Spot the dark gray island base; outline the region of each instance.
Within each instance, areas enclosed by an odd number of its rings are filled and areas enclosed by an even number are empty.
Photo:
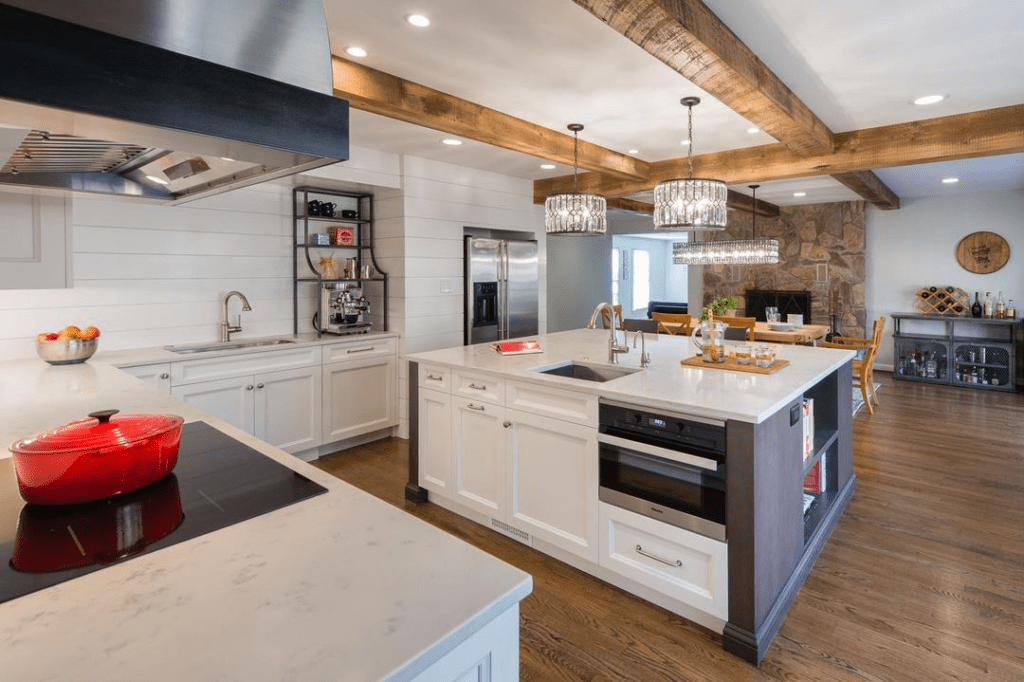
[[[728,556],[728,618],[722,631],[723,649],[757,666],[763,659],[808,574],[857,488],[852,463],[852,415],[851,362],[845,362],[762,422],[726,420],[727,459],[726,516]],[[427,500],[427,490],[419,485],[419,362],[411,359],[409,369],[410,440],[406,499],[419,503]],[[805,398],[814,400],[815,435],[812,455],[804,460],[802,405]],[[808,510],[804,508],[804,478],[817,465],[825,468],[821,490]]]

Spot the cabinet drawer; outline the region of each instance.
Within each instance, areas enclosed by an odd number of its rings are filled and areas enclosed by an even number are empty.
[[[447,393],[450,392],[451,372],[450,368],[420,363],[418,369],[418,385],[421,387],[436,390]]]
[[[466,372],[462,370],[453,370],[451,374],[451,391],[453,395],[494,404],[503,405],[505,398],[505,382],[495,376],[478,373]]]
[[[506,392],[506,407],[595,427],[598,423],[598,396],[585,393],[551,388],[523,382],[508,382]]]
[[[324,364],[360,358],[387,355],[394,355],[396,351],[395,337],[371,337],[367,339],[347,341],[323,346],[323,360]]]
[[[171,370],[171,380],[174,386],[280,370],[319,365],[321,361],[321,350],[319,346],[305,345],[294,348],[254,353],[240,354],[207,359],[198,359],[172,363]]]
[[[599,513],[601,532],[599,565],[664,594],[724,620],[728,618],[727,581],[727,545],[723,543],[601,502]]]

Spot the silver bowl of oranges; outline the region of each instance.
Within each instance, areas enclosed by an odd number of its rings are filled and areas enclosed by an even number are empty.
[[[42,333],[36,336],[36,348],[38,356],[43,360],[52,365],[61,365],[81,363],[86,361],[96,352],[100,331],[95,327],[91,326],[81,329],[76,326],[69,326],[56,333]]]

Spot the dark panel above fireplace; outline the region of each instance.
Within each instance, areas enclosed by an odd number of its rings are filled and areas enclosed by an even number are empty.
[[[803,314],[804,324],[813,324],[811,305],[812,299],[811,292],[807,290],[764,290],[748,289],[745,293],[745,316],[754,317],[760,321],[766,321],[765,307],[777,307],[784,322],[787,314]]]

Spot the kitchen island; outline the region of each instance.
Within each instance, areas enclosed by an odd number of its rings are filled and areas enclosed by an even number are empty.
[[[5,447],[16,440],[110,407],[135,412],[179,414],[188,422],[200,420],[328,489],[326,493],[187,541],[107,566],[94,572],[0,604],[0,653],[5,679],[22,680],[452,680],[486,667],[493,679],[518,680],[518,603],[532,590],[530,576],[409,515],[225,423],[147,387],[136,378],[101,362],[51,367],[36,359],[0,363],[0,439]],[[3,506],[21,505],[17,489],[0,490]]]
[[[806,576],[853,493],[851,351],[777,345],[778,356],[790,364],[770,375],[680,365],[696,353],[688,338],[647,335],[650,364],[641,369],[639,345],[610,366],[608,330],[576,330],[539,336],[542,353],[500,356],[488,343],[421,353],[409,357],[410,471],[407,499],[437,503],[723,634],[724,648],[756,664],[763,657]],[[613,408],[625,408],[639,420],[641,411],[669,429],[708,426],[721,444],[719,475],[725,481],[721,531],[705,532],[661,520],[672,515],[671,504],[654,504],[645,509],[609,502],[605,479],[617,465],[605,453],[628,444],[605,424],[606,416]],[[713,507],[701,497],[711,488],[694,485],[692,506]],[[655,454],[651,442],[632,445],[635,453]]]

